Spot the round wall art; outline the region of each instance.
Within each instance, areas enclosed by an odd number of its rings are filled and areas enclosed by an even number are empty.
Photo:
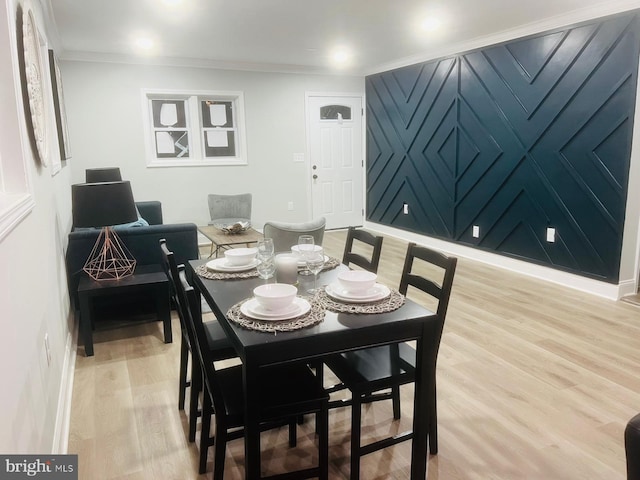
[[[23,13],[23,35],[25,76],[32,131],[37,151],[36,154],[43,165],[48,166],[46,124],[45,115],[44,92],[40,46],[36,24],[32,11],[29,9]]]

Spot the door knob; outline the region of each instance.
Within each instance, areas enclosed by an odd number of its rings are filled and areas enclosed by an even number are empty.
[[[314,180],[318,178],[318,177],[315,173],[312,177]]]

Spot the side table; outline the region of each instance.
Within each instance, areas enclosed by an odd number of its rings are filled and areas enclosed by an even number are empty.
[[[94,356],[93,341],[93,304],[92,300],[96,297],[145,291],[153,294],[158,318],[163,321],[164,335],[164,343],[172,343],[170,292],[169,281],[160,265],[143,265],[137,266],[133,275],[116,280],[109,280],[97,281],[85,274],[81,277],[78,287],[78,295],[80,306],[80,334],[84,342],[86,356]]]

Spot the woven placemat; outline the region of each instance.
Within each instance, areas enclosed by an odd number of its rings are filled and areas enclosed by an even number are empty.
[[[246,299],[232,306],[227,313],[227,318],[247,329],[265,332],[273,332],[282,331],[280,332],[292,331],[315,325],[323,321],[325,316],[325,310],[323,306],[309,297],[301,297],[310,302],[311,306],[310,311],[303,315],[289,319],[274,321],[266,321],[254,319],[246,316],[240,310],[241,305],[250,299]]]
[[[242,272],[217,272],[207,269],[206,264],[196,267],[195,272],[200,276],[204,278],[215,280],[221,280],[244,279],[252,278],[258,276],[257,270],[255,268]]]
[[[340,313],[360,313],[367,314],[386,313],[399,309],[405,302],[405,296],[401,294],[397,291],[392,289],[390,295],[383,299],[378,301],[365,303],[348,303],[335,300],[328,295],[324,289],[319,289],[313,298],[314,303],[320,304],[327,310]]]

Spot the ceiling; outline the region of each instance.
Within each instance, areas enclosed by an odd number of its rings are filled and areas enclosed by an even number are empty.
[[[48,19],[53,23],[54,44],[61,59],[119,61],[281,71],[318,72],[336,72],[360,75],[462,51],[616,12],[640,7],[640,0],[449,0],[445,1],[413,0],[183,0],[173,5],[178,0],[45,0]],[[153,39],[155,46],[145,55],[138,54],[131,45],[137,34]],[[420,22],[429,15],[442,21],[439,29],[429,32],[419,29]],[[331,63],[331,52],[341,47],[351,58],[338,68]]]

